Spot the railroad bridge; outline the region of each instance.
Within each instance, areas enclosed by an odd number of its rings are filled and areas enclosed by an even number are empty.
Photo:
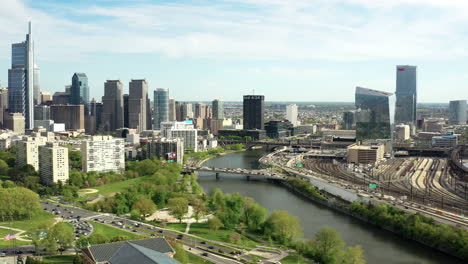
[[[217,179],[219,179],[221,173],[227,173],[232,174],[245,175],[248,180],[256,178],[260,178],[272,180],[283,180],[287,179],[287,176],[269,171],[265,170],[256,170],[242,169],[224,168],[206,167],[202,167],[184,166],[185,173],[202,172],[210,172],[214,173]]]

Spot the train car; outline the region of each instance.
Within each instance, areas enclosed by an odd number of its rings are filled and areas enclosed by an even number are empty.
[[[435,213],[440,215],[444,215],[444,212],[440,210],[436,210]]]

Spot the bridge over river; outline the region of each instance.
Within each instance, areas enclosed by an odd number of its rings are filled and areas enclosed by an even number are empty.
[[[267,169],[257,170],[244,169],[236,168],[235,169],[231,168],[222,168],[208,167],[188,166],[184,166],[185,172],[211,172],[215,173],[217,179],[220,173],[227,173],[232,174],[245,175],[249,179],[256,178],[260,178],[276,180],[284,180],[288,178],[287,176]]]

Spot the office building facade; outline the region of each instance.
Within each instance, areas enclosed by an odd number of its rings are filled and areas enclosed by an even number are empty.
[[[416,121],[417,101],[417,66],[401,65],[396,66],[396,94],[395,117],[395,122],[397,123],[410,124],[415,125]]]
[[[264,95],[244,95],[243,100],[243,111],[244,129],[246,130],[255,129],[264,130]]]
[[[89,93],[88,78],[86,74],[84,73],[75,73],[72,77],[71,94],[71,104],[77,105],[82,104],[85,106],[85,114],[88,115],[89,109]]]
[[[343,114],[343,129],[347,130],[351,130],[352,129],[355,127],[355,121],[356,123],[355,116],[355,111],[345,111]]]
[[[82,168],[83,172],[95,171],[100,172],[119,172],[125,169],[125,158],[124,139],[117,139],[110,136],[92,136],[88,139],[81,142],[82,162]]]
[[[298,124],[297,120],[298,116],[298,108],[296,104],[291,104],[286,106],[286,120],[288,120],[295,128]]]
[[[8,89],[6,88],[0,88],[0,128],[4,128],[6,124],[5,125],[5,120],[8,113],[7,114],[8,106]]]
[[[84,105],[50,105],[50,116],[52,120],[56,123],[64,123],[67,130],[85,130]]]
[[[182,138],[184,142],[184,148],[187,150],[191,150],[194,152],[198,152],[198,142],[197,144],[198,136],[198,131],[194,127],[193,123],[189,120],[183,122],[179,122],[175,121],[171,122],[161,122],[161,136],[169,139],[178,138]]]
[[[391,105],[391,98],[392,94],[390,93],[364,88],[360,87],[356,87],[355,99],[356,111],[356,140],[373,139],[392,139],[392,126],[393,122]]]
[[[213,120],[221,120],[225,118],[224,111],[224,102],[218,99],[216,99],[212,101],[212,113]]]
[[[34,44],[32,38],[32,30],[31,22],[29,22],[29,31],[24,42],[12,44],[12,65],[8,72],[9,103],[9,113],[21,113],[25,118],[25,124],[27,129],[32,129],[34,125],[34,48]],[[37,82],[36,85],[38,87]]]
[[[48,143],[43,146],[39,146],[39,173],[42,183],[49,186],[59,182],[65,184],[69,178],[68,148],[58,146],[58,143]]]
[[[184,147],[184,142],[182,138],[175,138],[171,139],[163,138],[158,139],[147,142],[147,147],[146,158],[151,159],[154,157],[162,158],[170,162],[174,162],[183,163]]]
[[[450,101],[449,106],[449,124],[454,125],[465,125],[467,122],[467,100],[458,100],[454,101]]]
[[[100,130],[104,132],[112,132],[120,128],[124,127],[124,113],[123,90],[123,83],[119,80],[107,80],[105,84],[105,92],[102,98],[103,107],[102,111],[101,118]]]
[[[169,119],[169,90],[164,88],[159,88],[154,91],[154,123],[153,127],[156,131],[161,129],[161,123],[163,122],[167,122]]]
[[[146,80],[132,80],[129,84],[128,112],[128,117],[129,119],[128,124],[128,128],[133,128],[140,132],[147,129],[147,109],[148,89],[148,85]]]

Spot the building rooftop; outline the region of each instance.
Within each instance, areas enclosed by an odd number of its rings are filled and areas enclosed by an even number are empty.
[[[356,93],[368,95],[379,96],[391,96],[394,94],[386,92],[382,91],[375,90],[367,88],[359,87],[360,86],[356,87]]]

